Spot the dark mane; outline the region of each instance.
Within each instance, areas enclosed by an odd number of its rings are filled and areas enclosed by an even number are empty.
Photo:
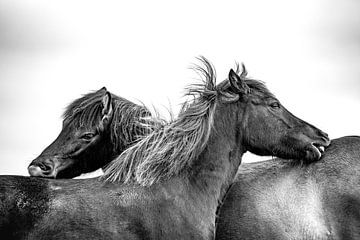
[[[111,136],[111,140],[114,146],[114,150],[118,152],[121,151],[128,146],[133,143],[141,136],[148,134],[151,130],[147,125],[147,117],[151,116],[150,112],[146,107],[135,104],[125,99],[112,94],[111,93],[112,98],[113,114],[113,118],[110,125]],[[107,91],[104,86],[102,89],[86,94],[80,98],[73,101],[66,109],[63,115],[64,123],[69,123],[90,129],[97,126],[101,120],[102,116],[102,99]]]

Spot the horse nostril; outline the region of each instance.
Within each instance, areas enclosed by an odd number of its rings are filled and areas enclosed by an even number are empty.
[[[48,173],[52,171],[53,167],[49,165],[45,164],[39,164],[40,169],[45,173]]]
[[[31,176],[51,176],[53,173],[53,166],[50,164],[38,163],[36,164],[32,164],[28,167],[28,171]]]
[[[325,132],[323,137],[328,143],[330,140],[329,135],[326,133]]]
[[[320,130],[319,130],[318,134],[324,142],[329,142],[330,139],[329,138],[328,134]]]
[[[329,135],[326,133],[323,134],[323,135],[325,139],[329,140]]]

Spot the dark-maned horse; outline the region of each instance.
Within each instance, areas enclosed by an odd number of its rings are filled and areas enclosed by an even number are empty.
[[[240,75],[231,70],[228,79],[216,86],[214,71],[209,62],[204,59],[205,69],[198,69],[205,74],[204,83],[189,88],[189,94],[194,96],[193,102],[187,104],[176,120],[157,129],[126,150],[106,169],[105,174],[102,179],[58,180],[12,176],[0,176],[0,213],[0,236],[5,239],[210,239],[214,238],[216,209],[233,179],[240,164],[243,153],[249,150],[256,154],[268,155],[312,161],[320,159],[322,146],[330,144],[327,135],[313,126],[297,118],[286,110],[261,82],[247,78],[245,69]]]
[[[152,129],[144,124],[139,124],[136,122],[141,121],[147,122],[145,118],[151,115],[145,107],[137,105],[125,99],[110,93],[105,87],[97,91],[89,93],[71,103],[67,108],[64,114],[63,126],[61,132],[54,142],[50,145],[29,165],[28,170],[31,176],[37,176],[51,178],[72,178],[84,173],[91,172],[103,167],[120,154],[125,149],[135,142],[139,137],[150,132]]]
[[[241,165],[235,181],[228,192],[220,209],[217,224],[216,239],[222,240],[227,239],[261,240],[276,239],[280,240],[297,239],[333,239],[351,240],[360,239],[360,137],[350,136],[333,140],[320,160],[310,164],[300,165],[293,161],[278,159]]]

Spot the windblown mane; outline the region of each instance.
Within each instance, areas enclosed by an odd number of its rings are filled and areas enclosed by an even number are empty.
[[[114,147],[113,151],[120,152],[136,141],[142,136],[148,134],[151,130],[146,122],[146,118],[152,116],[149,110],[143,106],[138,105],[118,96],[112,94],[113,117],[110,126],[111,136],[111,140]],[[102,108],[103,110],[102,99],[107,91],[104,86],[102,89],[86,94],[82,97],[73,101],[66,109],[63,115],[64,122],[68,122],[80,127],[84,127],[90,129],[98,125],[102,117]]]
[[[160,180],[165,179],[178,174],[192,163],[199,155],[203,150],[207,143],[211,131],[212,123],[212,117],[214,110],[216,97],[217,93],[215,72],[211,64],[204,58],[201,59],[205,68],[195,67],[204,77],[203,82],[190,86],[187,90],[187,95],[192,96],[194,100],[190,103],[184,103],[183,108],[178,117],[171,122],[160,127],[126,150],[106,168],[102,178],[108,181],[119,181],[125,183],[135,181],[143,185],[151,185]]]
[[[228,90],[230,86],[229,81],[225,80],[217,86],[215,70],[209,61],[201,56],[200,60],[204,67],[197,66],[193,69],[198,72],[202,77],[202,82],[198,84],[193,84],[187,88],[187,95],[192,97],[192,101],[184,103],[177,119],[157,129],[132,146],[125,150],[122,154],[112,161],[106,169],[102,179],[106,181],[113,182],[117,181],[125,183],[136,182],[144,186],[149,186],[156,182],[166,179],[178,174],[188,168],[203,151],[207,144],[212,129],[214,112],[216,105],[216,100],[218,95],[229,95]],[[261,92],[268,92],[264,84],[256,80],[246,79],[249,87]],[[246,78],[246,70],[244,69],[240,76]],[[239,66],[236,71],[239,72]]]

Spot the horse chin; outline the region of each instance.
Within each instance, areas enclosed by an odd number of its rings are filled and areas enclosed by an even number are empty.
[[[68,168],[58,172],[56,178],[59,179],[68,179],[76,177],[81,175],[81,172],[76,171],[71,168]]]
[[[54,168],[54,172],[56,172],[55,177],[57,179],[67,179],[75,177],[80,175],[81,173],[81,171],[79,171],[77,166],[76,165],[74,160],[72,159],[67,159],[67,161],[64,161],[61,165],[57,165],[55,169]]]

